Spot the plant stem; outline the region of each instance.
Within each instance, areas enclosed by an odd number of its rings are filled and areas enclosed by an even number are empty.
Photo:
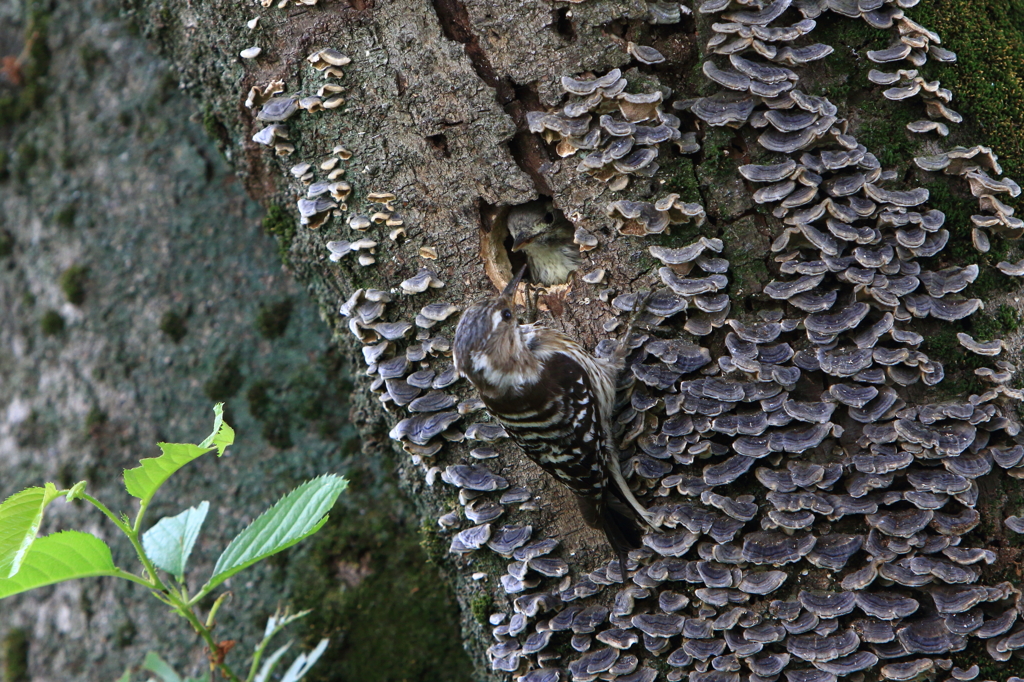
[[[115,576],[124,579],[137,583],[153,590],[157,589],[155,584],[141,577],[117,567],[115,567]]]
[[[272,638],[282,629],[283,625],[278,625],[267,635],[262,639],[254,652],[253,658],[249,673],[247,678],[247,682],[254,680],[259,668],[259,663],[266,648],[269,644]]]
[[[138,512],[132,528],[134,532],[138,533],[141,527],[143,517],[145,513],[148,508],[148,500],[140,500],[140,504]]]
[[[91,495],[84,493],[80,496],[98,509],[124,533],[131,543],[149,578],[141,577],[119,568],[115,568],[116,576],[140,584],[152,590],[154,595],[163,602],[171,606],[192,625],[195,630],[204,640],[210,652],[211,658],[218,656],[218,647],[209,629],[204,626],[192,609],[192,605],[187,603],[187,596],[168,589],[159,576],[155,567],[145,553],[139,538],[139,530],[147,505],[145,501],[141,502],[134,524],[130,526],[116,516],[107,506]],[[234,682],[243,682],[222,660],[215,665],[226,677]],[[202,592],[192,601],[197,601],[203,596]]]
[[[133,529],[125,527],[125,533],[136,551],[140,561],[157,589],[170,596],[171,592],[164,584],[158,575],[156,569],[150,560],[146,555],[139,539],[138,533]]]
[[[195,630],[204,640],[210,652],[211,660],[215,660],[214,657],[218,656],[219,649],[210,631],[201,621],[192,609],[186,604],[179,602],[176,606],[177,612],[189,622]],[[243,682],[225,662],[219,661],[213,665],[220,670],[223,675],[234,682]]]
[[[149,580],[117,567],[118,577],[138,583],[156,591],[167,591],[152,565],[146,556],[139,542],[137,533],[119,518],[103,503],[89,494],[82,493],[81,498],[88,502],[98,509],[129,538],[149,576]]]
[[[101,502],[99,500],[88,494],[83,492],[80,497],[98,509],[121,530],[127,534],[130,530],[128,526],[112,512]]]
[[[215,619],[217,613],[224,602],[231,593],[229,592],[223,592],[215,601],[207,617],[206,623],[206,627],[212,630],[215,625]]]
[[[204,587],[199,590],[186,604],[190,607],[194,606],[211,592],[212,592],[214,588],[208,588]]]

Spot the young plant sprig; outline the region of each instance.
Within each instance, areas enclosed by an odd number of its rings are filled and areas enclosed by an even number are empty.
[[[261,659],[273,635],[305,613],[273,616],[260,643],[256,646],[248,675],[240,676],[224,661],[229,646],[218,645],[213,635],[216,615],[229,592],[218,595],[205,619],[199,616],[198,604],[232,576],[259,561],[284,550],[317,532],[326,522],[331,508],[348,483],[345,478],[331,473],[306,481],[269,508],[231,541],[219,557],[208,580],[192,595],[184,578],[188,560],[210,506],[207,500],[172,517],[162,518],[147,531],[141,531],[148,506],[161,486],[178,470],[204,454],[215,450],[219,458],[234,441],[234,431],[223,419],[223,404],[216,404],[214,431],[198,445],[160,443],[161,456],[140,460],[140,466],[123,471],[127,492],[140,501],[134,520],[126,514],[116,515],[102,502],[85,492],[85,480],[63,491],[51,483],[17,492],[0,504],[0,599],[36,588],[78,578],[110,576],[141,584],[193,627],[206,643],[211,668],[234,682],[266,680],[289,645],[279,648],[260,666]],[[135,574],[114,564],[109,545],[93,534],[70,529],[37,538],[46,507],[62,495],[68,501],[80,499],[100,510],[129,540],[143,569]],[[328,646],[325,639],[313,651],[299,656],[285,674],[293,682],[301,679]],[[122,680],[131,679],[128,670]]]

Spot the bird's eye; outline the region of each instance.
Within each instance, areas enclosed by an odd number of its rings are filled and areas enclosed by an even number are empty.
[[[549,224],[553,223],[554,219],[554,217],[553,213],[549,211],[545,213],[543,219],[545,223]]]
[[[512,316],[512,312],[508,309],[504,309],[501,314],[502,319],[506,321],[511,320],[513,315]]]

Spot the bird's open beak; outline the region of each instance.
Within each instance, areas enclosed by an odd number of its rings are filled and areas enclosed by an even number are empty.
[[[527,236],[521,235],[516,237],[515,238],[511,250],[512,252],[516,252],[533,241],[537,235],[531,236]]]
[[[511,299],[513,298],[517,288],[521,281],[527,265],[523,265],[513,279],[508,284],[502,292],[501,296]]]

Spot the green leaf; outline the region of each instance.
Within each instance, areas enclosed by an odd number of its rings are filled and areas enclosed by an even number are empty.
[[[129,666],[124,672],[121,677],[118,678],[116,682],[130,682],[131,678],[131,669]]]
[[[211,578],[203,589],[211,589],[245,568],[260,560],[284,550],[311,535],[321,528],[327,519],[327,513],[349,483],[345,478],[332,474],[307,481],[285,496],[234,538],[218,559]]]
[[[124,471],[124,478],[127,490],[129,494],[147,503],[163,483],[180,468],[212,449],[189,444],[177,444],[159,443],[158,447],[163,451],[160,457],[141,459],[140,466]]]
[[[39,530],[45,508],[52,500],[59,496],[57,489],[52,483],[46,483],[44,488],[36,487],[28,488],[7,498],[0,506],[0,578],[10,578],[17,574]]]
[[[223,419],[223,403],[218,403],[214,406],[215,416],[215,421],[213,431],[200,445],[200,447],[216,447],[218,451],[218,456],[222,455],[227,447],[233,444],[234,440],[235,432]]]
[[[142,535],[142,543],[146,556],[159,568],[175,576],[181,581],[190,554],[209,509],[209,502],[203,501],[196,507],[191,508],[173,517],[165,517]]]
[[[159,678],[161,682],[182,682],[182,678],[178,675],[171,665],[162,659],[159,655],[151,651],[146,653],[142,667],[143,669],[153,673]]]
[[[98,576],[117,575],[117,570],[113,562],[110,549],[102,540],[90,534],[76,531],[64,531],[40,538],[34,542],[25,557],[17,576],[0,580],[0,599],[32,589],[72,579]]]
[[[84,480],[78,482],[70,489],[68,491],[65,497],[66,501],[70,502],[78,499],[82,499],[88,482]]]
[[[226,448],[234,442],[234,430],[223,419],[223,403],[219,403],[214,406],[215,420],[213,432],[199,445],[158,443],[163,455],[155,458],[141,459],[140,466],[124,471],[124,480],[129,494],[147,503],[163,483],[179,469],[198,457],[216,447],[220,457]]]

